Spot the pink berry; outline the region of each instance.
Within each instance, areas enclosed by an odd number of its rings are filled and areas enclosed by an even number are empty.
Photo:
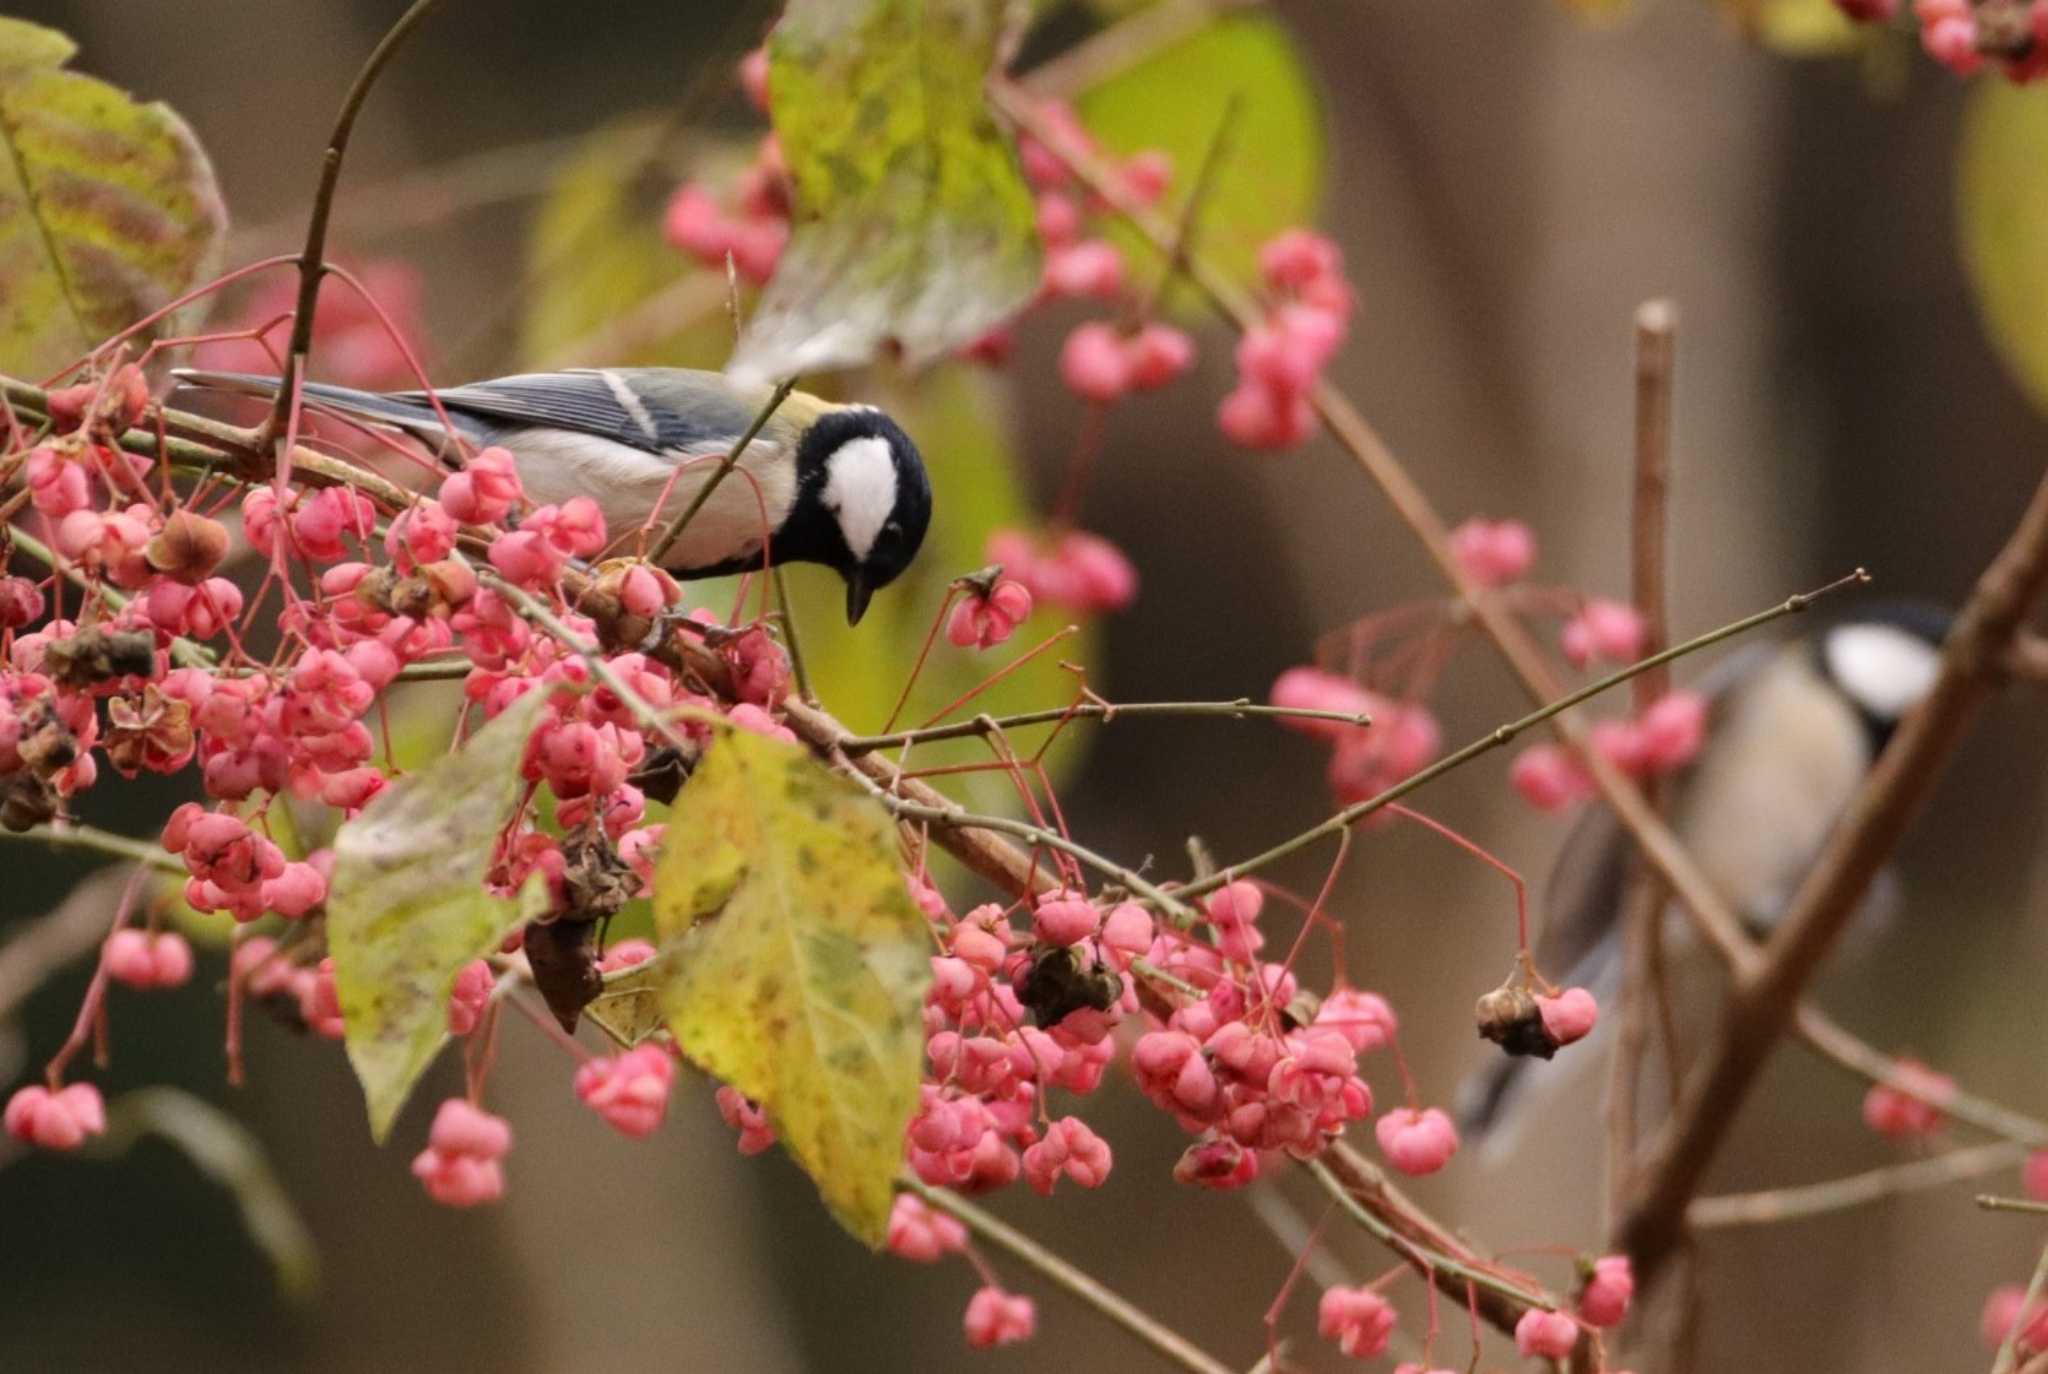
[[[1063,1175],[1085,1188],[1097,1188],[1104,1182],[1112,1166],[1112,1154],[1109,1146],[1080,1119],[1072,1116],[1053,1122],[1041,1139],[1024,1151],[1023,1169],[1027,1182],[1041,1194],[1050,1195],[1058,1178]]]
[[[1143,956],[1150,948],[1154,937],[1155,927],[1151,914],[1135,903],[1125,902],[1113,907],[1103,921],[1100,938],[1106,955],[1112,957],[1121,956],[1125,962]]]
[[[1708,701],[1695,691],[1674,691],[1660,698],[1644,711],[1638,723],[1644,766],[1653,773],[1669,773],[1687,765],[1697,756],[1704,742],[1710,713]]]
[[[748,101],[755,109],[764,113],[768,111],[770,98],[769,79],[769,57],[765,45],[751,50],[739,61],[737,75],[741,87]]]
[[[1468,576],[1483,586],[1494,587],[1508,585],[1520,580],[1533,564],[1536,554],[1536,539],[1529,526],[1518,520],[1491,520],[1475,517],[1465,521],[1452,531],[1449,538],[1452,553]]]
[[[947,631],[948,639],[957,646],[987,648],[1006,642],[1020,624],[1030,616],[1034,605],[1031,593],[1021,582],[1008,578],[998,581],[985,597],[972,593],[956,605],[949,619]]]
[[[1371,1358],[1384,1352],[1390,1343],[1398,1315],[1388,1301],[1367,1286],[1333,1287],[1323,1290],[1318,1303],[1318,1333],[1326,1339],[1334,1341],[1345,1355],[1355,1358]]]
[[[1045,288],[1056,295],[1075,297],[1113,298],[1123,285],[1123,260],[1121,252],[1112,245],[1100,239],[1087,239],[1054,249],[1046,258],[1044,276]]]
[[[706,188],[694,183],[685,183],[673,194],[664,214],[663,233],[671,245],[711,266],[722,262],[732,243],[732,226],[724,210]]]
[[[1569,1357],[1578,1340],[1578,1327],[1570,1317],[1562,1313],[1531,1308],[1517,1322],[1514,1334],[1518,1351],[1524,1356],[1563,1359]]]
[[[1382,1047],[1391,1042],[1398,1030],[1398,1018],[1391,1007],[1381,995],[1349,988],[1338,988],[1325,998],[1315,1017],[1314,1026],[1335,1030],[1347,1039],[1356,1053],[1364,1053]]]
[[[1980,1318],[1980,1335],[1986,1347],[1995,1349],[2005,1341],[2016,1323],[2025,1322],[2016,1344],[2022,1352],[2048,1351],[2048,1302],[2037,1301],[2030,1307],[2026,1305],[2024,1289],[2014,1284],[2006,1284],[1994,1289],[1987,1297]]]
[[[1871,1130],[1889,1139],[1903,1139],[1928,1135],[1939,1129],[1943,1121],[1943,1113],[1938,1103],[1946,1100],[1954,1091],[1954,1081],[1916,1061],[1901,1058],[1893,1075],[1897,1082],[1915,1090],[1912,1094],[1891,1083],[1876,1083],[1867,1093],[1862,1106],[1863,1120]]]
[[[480,1022],[495,985],[494,974],[488,961],[477,959],[466,965],[457,973],[450,994],[448,1009],[448,1027],[450,1035],[463,1036],[470,1034]]]
[[[1575,1042],[1591,1032],[1598,1020],[1598,1004],[1592,993],[1582,987],[1572,987],[1555,996],[1538,996],[1536,1000],[1540,1016],[1545,1029],[1555,1044],[1561,1047]]]
[[[38,1084],[19,1089],[9,1100],[0,1119],[7,1134],[39,1148],[60,1151],[75,1149],[89,1137],[103,1134],[106,1125],[104,1107],[99,1091],[89,1083],[72,1083],[53,1092]]]
[[[1923,25],[1921,36],[1923,46],[1930,56],[1959,76],[1973,75],[1981,66],[1983,59],[1977,48],[1978,27],[1973,16],[1965,14],[1943,18]]]
[[[1595,658],[1617,663],[1629,663],[1641,656],[1647,630],[1639,612],[1627,604],[1609,599],[1595,598],[1587,601],[1576,616],[1566,623],[1561,633],[1562,650],[1572,665],[1583,668]]]
[[[1193,342],[1184,332],[1172,326],[1155,322],[1144,326],[1127,344],[1131,385],[1138,389],[1153,389],[1164,385],[1186,372],[1193,362],[1195,354]]]
[[[1035,1331],[1035,1308],[1030,1298],[1009,1293],[991,1284],[976,1291],[965,1310],[964,1327],[967,1342],[972,1348],[983,1349],[1016,1343],[1029,1339]]]
[[[1853,21],[1881,23],[1890,21],[1898,12],[1899,0],[1835,0],[1836,7]]]
[[[1312,667],[1302,666],[1287,669],[1274,682],[1267,696],[1273,706],[1297,709],[1327,711],[1353,715],[1370,715],[1380,700],[1351,678]],[[1306,718],[1283,718],[1278,722],[1286,728],[1333,740],[1359,728],[1342,722]]]
[[[1375,1124],[1375,1135],[1390,1164],[1400,1172],[1413,1176],[1426,1175],[1440,1170],[1458,1149],[1459,1141],[1455,1127],[1448,1116],[1439,1109],[1395,1108],[1384,1114]]]
[[[1635,1287],[1630,1261],[1626,1256],[1616,1255],[1597,1259],[1579,1295],[1578,1314],[1587,1325],[1604,1328],[1618,1325],[1625,1319],[1633,1298]]]
[[[949,1215],[929,1206],[913,1194],[900,1192],[894,1200],[887,1230],[887,1248],[898,1257],[921,1263],[933,1263],[946,1255],[963,1251],[967,1242],[967,1233],[963,1224]]]
[[[1243,447],[1259,451],[1278,451],[1302,444],[1314,431],[1317,419],[1308,399],[1297,393],[1281,393],[1254,381],[1244,380],[1218,405],[1217,422],[1225,437]]]
[[[1593,790],[1591,779],[1568,752],[1558,745],[1545,743],[1531,746],[1516,757],[1509,769],[1509,783],[1525,801],[1541,811],[1555,811],[1589,796]]]
[[[1040,193],[1037,199],[1036,222],[1039,234],[1048,246],[1058,248],[1070,245],[1078,239],[1082,223],[1081,212],[1072,197],[1054,192]]]
[[[1138,152],[1126,160],[1121,168],[1125,184],[1134,198],[1145,204],[1156,203],[1164,194],[1172,181],[1173,165],[1171,155],[1161,150],[1152,149]]]
[[[740,1133],[736,1146],[743,1155],[755,1155],[771,1147],[777,1138],[772,1126],[758,1104],[728,1085],[721,1085],[715,1096],[718,1111],[728,1125]]]
[[[1259,266],[1268,286],[1277,291],[1302,288],[1319,279],[1336,274],[1341,268],[1341,254],[1335,243],[1327,237],[1306,229],[1294,228],[1282,232],[1262,246],[1259,255]]]
[[[2048,1149],[2037,1149],[2029,1154],[2023,1166],[2022,1178],[2024,1195],[2035,1201],[2048,1201]]]
[[[1034,912],[1034,929],[1039,938],[1049,944],[1063,946],[1074,945],[1095,935],[1100,926],[1101,912],[1081,894],[1062,891],[1048,894],[1040,900]]]
[[[630,1138],[641,1139],[653,1133],[665,1118],[670,1090],[675,1074],[675,1059],[659,1045],[644,1044],[615,1057],[591,1059],[580,1066],[573,1081],[578,1097],[617,1131]]]
[[[1098,321],[1083,324],[1070,333],[1061,351],[1059,366],[1061,378],[1068,388],[1084,398],[1104,403],[1116,400],[1129,390],[1132,383],[1131,363],[1120,336],[1112,326]]]

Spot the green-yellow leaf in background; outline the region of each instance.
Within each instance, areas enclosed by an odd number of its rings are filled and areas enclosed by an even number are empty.
[[[521,328],[521,359],[530,367],[629,365],[721,367],[731,347],[732,332],[725,275],[699,266],[664,240],[661,208],[678,181],[665,156],[667,124],[637,118],[608,125],[591,133],[553,179],[530,230],[527,254],[528,302]],[[720,147],[693,157],[693,170],[714,182],[744,165],[744,153]]]
[[[921,366],[970,343],[1022,307],[1039,285],[1039,249],[1033,196],[987,106],[984,91],[1005,6],[986,0],[790,0],[769,41],[773,121],[794,187],[794,234],[739,343],[731,368],[739,376],[757,380],[864,364],[894,341],[912,366]]]
[[[225,233],[226,213],[209,162],[186,124],[162,103],[142,104],[100,80],[63,70],[76,45],[58,32],[18,19],[0,17],[0,370],[31,377],[51,372],[180,295],[210,269]]]
[[[1031,529],[1038,525],[1010,439],[1013,429],[1003,383],[978,368],[959,363],[934,370],[898,394],[865,397],[883,405],[917,441],[931,475],[935,495],[933,520],[917,560],[900,579],[876,595],[858,628],[844,624],[842,585],[829,570],[792,566],[786,575],[808,669],[820,697],[837,718],[859,733],[881,731],[954,579],[984,566],[989,533],[1001,527]],[[1077,617],[1057,608],[1040,608],[1002,648],[978,653],[951,645],[942,635],[933,647],[900,722],[915,727]],[[1063,660],[1093,664],[1098,637],[1084,619],[1082,632],[1036,658],[973,700],[961,714],[1004,714],[1064,704],[1077,696],[1078,678],[1058,665]],[[1009,812],[1017,806],[1016,788],[1002,772],[986,772],[945,779],[946,790],[979,811]],[[920,746],[912,757],[914,767],[991,759],[985,743],[964,739]],[[1062,733],[1050,759],[1062,766],[1073,763],[1088,731],[1072,728]],[[1042,733],[1019,733],[1014,743],[1028,753]],[[1107,694],[1111,687],[1097,678],[1091,685]]]
[[[1833,0],[1736,0],[1740,21],[1762,46],[1783,55],[1800,58],[1833,56],[1858,49],[1877,29],[1852,22]]]
[[[1958,230],[1963,259],[1978,310],[1995,347],[2038,407],[2048,408],[2048,175],[2048,93],[2037,87],[2013,87],[1996,79],[1972,82],[1971,103],[1963,126],[1958,171]]]
[[[765,1107],[787,1149],[812,1178],[840,1224],[871,1247],[883,1242],[908,1121],[917,1106],[924,1051],[921,1011],[932,947],[927,923],[909,897],[899,868],[895,827],[879,803],[793,746],[730,728],[723,730],[672,807],[654,886],[655,923],[672,970],[663,990],[668,1027],[690,1059]]]
[[[1171,156],[1177,175],[1166,209],[1176,215],[1235,96],[1237,109],[1198,224],[1202,252],[1230,273],[1249,280],[1259,245],[1281,229],[1312,221],[1320,198],[1326,143],[1323,117],[1312,80],[1286,27],[1269,16],[1250,14],[1215,20],[1174,44],[1078,95],[1075,105],[1083,123],[1104,148],[1122,157],[1152,147]]]
[[[335,835],[335,866],[326,907],[326,930],[344,1022],[347,1053],[365,1092],[373,1137],[382,1143],[411,1089],[447,1037],[447,1001],[457,973],[464,965],[491,951],[510,931],[545,908],[545,886],[536,879],[516,901],[495,897],[482,888],[496,842],[521,793],[520,761],[545,694],[528,693],[470,738],[461,749],[400,780]]]

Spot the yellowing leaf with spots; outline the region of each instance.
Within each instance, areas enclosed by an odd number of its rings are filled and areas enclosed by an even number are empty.
[[[885,810],[853,783],[836,776],[794,746],[728,729],[711,748],[672,808],[653,890],[656,925],[672,971],[662,991],[668,1025],[689,1058],[766,1107],[787,1149],[811,1176],[834,1214],[859,1240],[878,1247],[884,1237],[907,1124],[917,1104],[923,1053],[921,1006],[929,975],[930,939],[925,920],[908,896],[897,862],[895,830]]]
[[[0,16],[0,370],[33,376],[50,372],[177,297],[210,269],[226,229],[226,214],[211,167],[188,126],[163,103],[140,104],[112,85],[64,69],[76,46],[61,33],[21,20]]]
[[[729,369],[737,376],[758,380],[865,364],[893,341],[913,366],[925,365],[973,341],[1026,304],[1039,284],[1039,249],[1033,195],[986,103],[983,85],[994,61],[1005,6],[986,0],[790,0],[768,40],[773,121],[795,190],[794,233],[735,350]]]
[[[463,966],[493,950],[510,931],[545,909],[545,886],[536,878],[515,901],[493,896],[482,885],[497,840],[521,794],[520,760],[545,695],[529,692],[458,749],[400,781],[337,831],[335,867],[326,908],[326,930],[344,1022],[347,1053],[365,1092],[373,1137],[382,1143],[411,1089],[447,1039],[447,1002],[456,975]]]

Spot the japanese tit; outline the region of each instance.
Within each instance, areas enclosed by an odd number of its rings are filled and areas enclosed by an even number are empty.
[[[1789,642],[1755,646],[1716,666],[1698,686],[1710,702],[1710,733],[1701,755],[1676,779],[1669,807],[1673,829],[1724,900],[1758,935],[1773,928],[1899,721],[1929,693],[1938,673],[1950,616],[1931,605],[1904,603],[1875,606]],[[1633,843],[1609,810],[1597,806],[1578,822],[1552,872],[1545,895],[1547,917],[1535,950],[1538,969],[1567,986],[1585,986],[1605,1004],[1619,986],[1622,967],[1620,920],[1634,855]],[[1503,1056],[1462,1084],[1456,1106],[1462,1131],[1476,1140],[1506,1123],[1536,1061]],[[1666,918],[1676,946],[1683,929]]]
[[[931,488],[919,451],[900,427],[873,406],[834,404],[799,391],[790,393],[696,514],[665,559],[665,570],[682,579],[714,577],[763,568],[765,561],[821,563],[838,571],[845,581],[847,620],[858,623],[873,592],[897,578],[917,554],[931,517]],[[771,395],[767,388],[736,388],[719,373],[684,369],[617,368],[516,375],[436,391],[453,429],[471,446],[500,445],[513,453],[525,491],[537,503],[558,503],[582,494],[596,500],[614,534],[640,527],[660,504],[665,520],[685,511],[719,466],[707,460],[677,475],[685,460],[723,457],[747,429]],[[309,403],[359,421],[402,431],[429,444],[452,470],[461,460],[439,415],[424,392],[378,393],[308,382],[302,392]],[[278,378],[185,370],[174,375],[186,385],[264,397],[275,396]]]

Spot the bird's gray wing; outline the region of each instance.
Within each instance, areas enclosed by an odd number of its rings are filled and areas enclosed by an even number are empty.
[[[439,390],[435,394],[449,411],[483,418],[501,426],[540,427],[581,432],[650,452],[694,451],[729,443],[743,433],[755,414],[713,373],[674,369],[602,369],[516,375]],[[427,393],[413,392],[392,398],[417,406],[427,405]]]

